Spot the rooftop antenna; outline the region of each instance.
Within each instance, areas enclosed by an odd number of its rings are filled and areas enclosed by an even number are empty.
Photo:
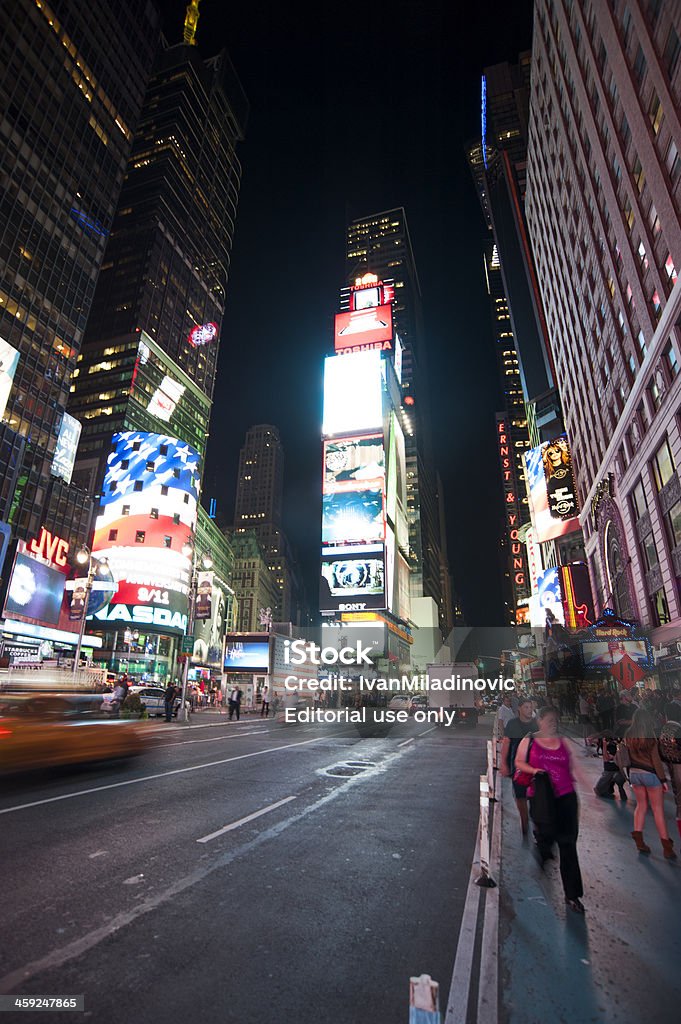
[[[199,16],[199,4],[200,0],[191,0],[186,9],[184,25],[184,44],[193,46],[197,44],[195,39]]]

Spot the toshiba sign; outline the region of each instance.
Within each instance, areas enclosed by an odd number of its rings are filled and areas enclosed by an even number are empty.
[[[370,348],[391,349],[393,334],[391,305],[386,304],[378,306],[338,313],[335,318],[335,332],[334,343],[336,352]]]

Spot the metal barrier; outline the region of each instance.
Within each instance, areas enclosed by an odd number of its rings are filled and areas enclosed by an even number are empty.
[[[476,881],[476,885],[487,888],[494,888],[497,884],[490,874],[490,845],[489,822],[489,811],[490,795],[488,775],[480,775],[480,831],[479,835],[480,845],[479,857],[481,874]]]
[[[72,668],[55,666],[46,668],[39,666],[10,666],[0,682],[0,689],[42,690],[63,691],[76,689],[85,692],[95,692],[103,690],[106,686],[107,670],[102,668],[88,667],[79,668],[75,674]]]

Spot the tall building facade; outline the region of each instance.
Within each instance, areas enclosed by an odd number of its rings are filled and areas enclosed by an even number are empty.
[[[236,534],[253,529],[262,547],[270,571],[277,587],[277,599],[272,608],[274,622],[291,622],[298,625],[306,623],[302,582],[294,554],[283,528],[284,453],[277,427],[267,424],[259,424],[248,430],[240,455],[234,518],[234,530]]]
[[[96,491],[103,475],[102,445],[104,437],[115,430],[128,405],[141,330],[147,334],[208,400],[212,400],[241,172],[236,147],[244,135],[249,107],[226,51],[205,61],[195,45],[181,43],[162,49],[157,58],[144,102],[88,326],[82,356],[76,369],[71,409],[84,422],[75,479]],[[181,403],[176,381],[162,402]]]
[[[267,626],[260,621],[260,611],[275,608],[279,592],[277,582],[269,567],[267,556],[253,529],[238,531],[228,531],[228,537],[234,556],[234,565],[232,579],[237,605],[236,620],[236,631],[241,632],[258,632],[267,631]]]
[[[348,285],[352,286],[368,271],[384,282],[392,282],[394,287],[393,324],[402,344],[401,403],[399,414],[406,445],[408,502],[410,541],[410,587],[413,598],[429,598],[437,602],[441,631],[445,637],[451,630],[451,601],[442,590],[442,550],[439,502],[444,500],[437,487],[437,478],[432,454],[427,354],[424,332],[421,290],[406,215],[402,207],[353,220],[347,228],[346,247],[346,273]],[[341,310],[350,309],[350,287],[341,293]]]
[[[82,0],[13,0],[4,11],[0,55],[0,338],[3,378],[0,435],[0,517],[10,521],[15,537],[36,537],[44,524],[74,544],[86,539],[92,508],[91,498],[55,473],[54,457],[69,395],[70,380],[80,349],[160,31],[159,13],[153,3],[105,0],[95,6]]]
[[[608,4],[538,0],[535,9],[532,89],[527,181],[527,215],[568,433],[573,443],[574,466],[596,610],[612,607],[622,616],[653,627],[653,637],[665,645],[681,636],[681,435],[678,424],[681,409],[680,292],[676,282],[681,256],[681,4],[616,0]]]

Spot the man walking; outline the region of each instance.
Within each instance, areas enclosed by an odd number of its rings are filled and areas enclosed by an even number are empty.
[[[521,740],[527,735],[536,732],[538,727],[534,715],[533,701],[529,698],[522,698],[519,703],[518,710],[518,717],[512,718],[508,721],[505,727],[501,750],[501,774],[512,779],[515,771],[515,756]],[[529,818],[528,814],[527,787],[513,780],[512,785],[517,808],[520,816],[522,836],[527,836]]]
[[[512,707],[511,693],[505,693],[501,704],[498,710],[497,719],[497,733],[499,737],[503,737],[506,725],[510,720],[516,717],[516,713]]]
[[[236,718],[238,722],[240,718],[240,707],[242,692],[236,684],[231,690],[228,703],[229,703],[229,720],[232,720],[234,713],[236,713]]]
[[[175,685],[170,681],[165,689],[164,696],[165,718],[166,722],[170,723],[172,719],[174,707],[174,703],[176,691]]]
[[[262,692],[262,700],[261,717],[268,717],[269,713],[269,709],[270,699],[269,689],[267,685],[265,685]]]

